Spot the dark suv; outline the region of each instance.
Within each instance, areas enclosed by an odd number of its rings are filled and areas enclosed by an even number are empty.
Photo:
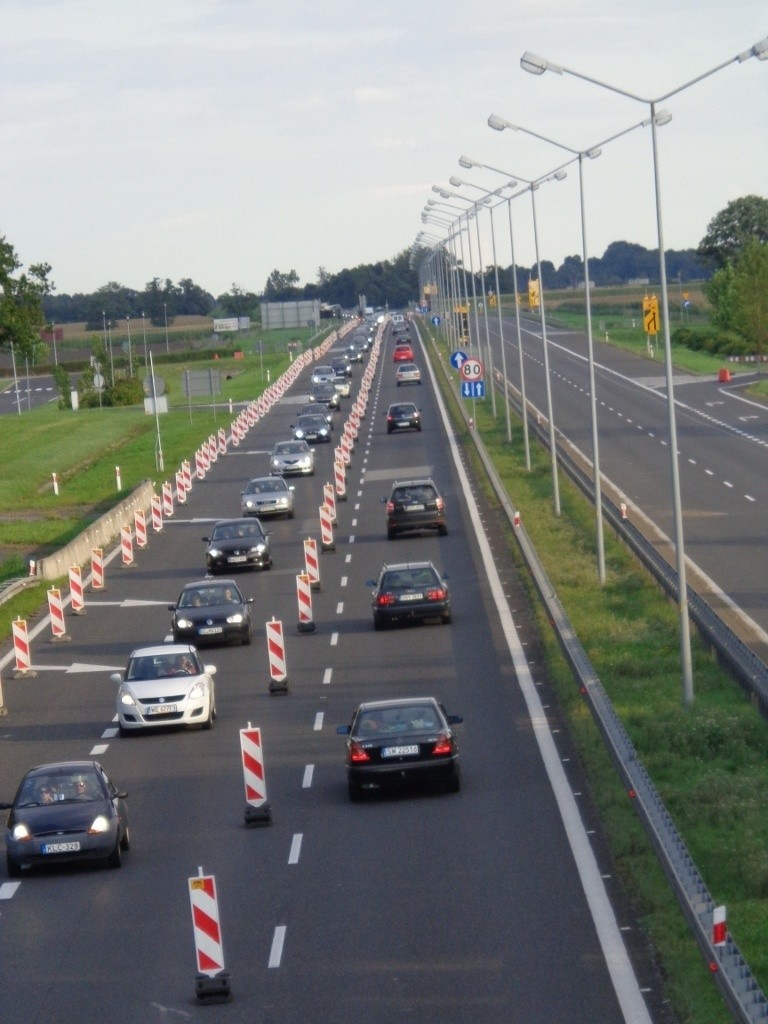
[[[417,479],[396,481],[386,502],[387,535],[390,540],[396,538],[399,533],[415,532],[434,528],[442,537],[448,533],[445,517],[444,501],[431,477]]]

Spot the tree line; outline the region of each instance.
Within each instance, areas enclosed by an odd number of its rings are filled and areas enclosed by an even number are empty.
[[[0,350],[8,350],[13,342],[17,354],[33,362],[47,351],[40,343],[40,332],[46,325],[85,322],[94,330],[143,316],[156,327],[172,324],[176,315],[247,316],[258,322],[261,302],[312,299],[354,310],[363,295],[368,305],[401,308],[418,301],[418,270],[429,250],[413,246],[391,259],[331,272],[320,266],[315,283],[302,284],[296,271],[272,270],[260,294],[235,284],[218,297],[188,278],[175,282],[155,277],[139,290],[111,281],[90,294],[56,295],[48,263],[33,264],[24,272],[12,245],[0,235]],[[714,217],[697,249],[666,252],[667,275],[670,280],[705,281],[716,327],[740,334],[761,353],[768,345],[768,198],[747,196],[733,201]],[[595,287],[641,281],[658,286],[658,252],[623,240],[609,244],[602,257],[589,258],[588,279]],[[546,260],[540,265],[543,288],[582,288],[586,276],[581,256],[567,256],[559,267]],[[513,266],[499,267],[499,287],[504,294],[514,291]],[[495,268],[490,266],[475,274],[478,291],[484,276],[486,292],[495,288]],[[518,286],[538,276],[536,266],[516,266]]]

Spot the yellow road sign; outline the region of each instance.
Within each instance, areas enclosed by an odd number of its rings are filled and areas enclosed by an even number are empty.
[[[647,334],[656,335],[659,331],[659,309],[657,296],[645,296],[643,300],[643,315],[644,329]]]

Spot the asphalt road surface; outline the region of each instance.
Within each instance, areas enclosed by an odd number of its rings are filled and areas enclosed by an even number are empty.
[[[47,622],[31,623],[33,678],[11,679],[8,653],[1,663],[7,717],[0,719],[0,798],[9,800],[23,771],[37,763],[92,755],[100,760],[127,797],[134,843],[120,870],[75,867],[43,870],[14,883],[0,876],[0,1018],[4,1024],[108,1024],[205,1020],[358,1024],[566,1021],[570,1024],[664,1021],[661,993],[614,878],[584,785],[549,696],[523,596],[490,518],[464,478],[462,454],[447,430],[419,348],[425,384],[408,392],[423,408],[424,432],[386,435],[386,405],[407,395],[395,386],[390,344],[384,346],[347,479],[348,501],[339,503],[334,551],[321,554],[321,589],[313,595],[314,633],[299,633],[295,574],[303,570],[303,538],[318,535],[322,484],[331,478],[333,445],[319,446],[317,475],[295,481],[296,519],[269,522],[275,568],[237,577],[254,602],[255,635],[252,646],[205,649],[205,662],[216,664],[219,718],[211,732],[163,732],[120,739],[114,718],[115,687],[108,679],[134,647],[169,639],[170,604],[184,583],[204,575],[203,541],[212,520],[237,514],[240,491],[250,476],[264,474],[273,441],[285,437],[303,393],[298,385],[211,470],[127,569],[112,556],[103,592],[86,591],[85,615],[65,614],[70,642],[53,643]],[[412,792],[350,803],[343,768],[343,739],[334,732],[361,699],[424,693],[438,696],[450,712],[462,714],[463,787],[459,794]],[[453,623],[373,632],[368,580],[383,563],[429,557],[448,575],[453,597]],[[226,967],[231,979],[232,1002],[215,1008],[197,1003],[188,880],[201,870],[216,877]],[[386,541],[382,499],[393,479],[428,473],[435,477],[446,497],[450,534]],[[250,724],[261,728],[271,825],[247,829],[238,732]],[[270,696],[264,624],[274,616],[284,622],[289,693]]]

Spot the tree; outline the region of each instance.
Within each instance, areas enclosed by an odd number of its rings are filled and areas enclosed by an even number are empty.
[[[9,351],[12,346],[18,357],[27,359],[34,365],[37,355],[44,356],[48,348],[41,342],[40,331],[45,322],[42,300],[53,288],[53,284],[47,280],[52,267],[45,263],[30,265],[28,272],[13,276],[22,266],[13,248],[4,236],[0,236],[0,350]]]
[[[768,244],[768,199],[753,194],[732,201],[712,219],[707,228],[707,232],[698,247],[697,254],[703,260],[719,269],[734,261],[750,240],[755,240],[762,245]]]
[[[265,285],[263,298],[267,301],[285,301],[298,297],[297,287],[300,279],[296,271],[292,269],[287,274],[275,269],[270,274]]]
[[[733,280],[732,287],[734,303],[733,325],[746,340],[752,344],[752,351],[757,357],[762,357],[768,347],[768,246],[753,238],[747,242],[733,267]]]

